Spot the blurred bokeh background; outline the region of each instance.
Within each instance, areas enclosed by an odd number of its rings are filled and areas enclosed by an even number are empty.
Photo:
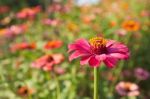
[[[89,39],[96,36],[101,36],[107,39],[113,39],[123,43],[129,47],[131,56],[127,61],[120,61],[115,68],[109,69],[103,64],[100,67],[100,95],[101,99],[150,99],[150,50],[150,10],[149,8],[150,0],[0,0],[0,99],[92,99],[93,89],[93,69],[89,66],[80,66],[79,60],[75,60],[71,62],[68,61],[68,56],[67,49],[68,44],[74,42],[76,39],[81,38]]]

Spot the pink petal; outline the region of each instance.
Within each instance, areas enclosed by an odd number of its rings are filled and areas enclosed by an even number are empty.
[[[83,65],[88,64],[88,62],[91,57],[91,55],[89,55],[81,57],[80,64]]]
[[[120,59],[128,59],[129,57],[129,53],[123,54],[125,53],[112,53],[108,55],[110,55],[110,56]]]
[[[98,67],[100,65],[100,61],[95,58],[95,56],[91,57],[89,61],[89,65],[92,67]]]
[[[43,70],[48,71],[52,70],[54,63],[55,62],[49,62],[51,63],[47,63],[44,67],[43,65]]]
[[[113,68],[116,64],[118,60],[118,59],[110,56],[106,56],[108,57],[104,60],[104,62],[108,68]]]
[[[90,46],[88,42],[89,41],[87,41],[84,39],[80,39],[75,42],[76,43],[70,44],[68,46],[68,50],[69,48],[68,52],[70,52],[74,50],[81,50],[85,52],[90,52]]]
[[[111,44],[112,45],[107,47],[108,55],[109,55],[115,58],[120,59],[128,59],[129,57],[130,56],[128,47],[123,44],[118,42],[115,42]]]
[[[114,40],[108,40],[106,46],[107,47],[109,47],[113,45],[116,41]]]
[[[114,43],[114,44],[106,48],[108,49],[108,53],[127,53],[129,51],[127,46],[123,45],[125,44],[118,43]]]
[[[71,61],[76,58],[86,55],[87,55],[87,53],[83,53],[79,51],[76,50],[76,51],[72,53],[69,57],[69,61]]]
[[[97,60],[102,61],[104,61],[106,58],[106,54],[100,54],[102,55],[97,55],[95,56]]]

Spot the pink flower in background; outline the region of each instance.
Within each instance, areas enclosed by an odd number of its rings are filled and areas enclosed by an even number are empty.
[[[121,73],[123,77],[128,78],[133,76],[133,71],[129,70],[131,69],[125,69],[127,70],[123,70]]]
[[[46,25],[56,26],[61,22],[59,20],[55,19],[43,19],[42,22],[45,26]]]
[[[41,7],[39,6],[35,6],[37,7],[29,8],[25,8],[21,10],[21,11],[16,14],[16,17],[20,19],[26,19],[27,18],[32,19],[36,16],[35,15],[41,11]]]
[[[139,88],[136,84],[129,82],[124,82],[122,81],[118,83],[116,87],[116,90],[119,95],[124,96],[138,96],[140,94],[139,89]]]
[[[27,25],[23,24],[21,25],[13,25],[9,28],[12,33],[16,35],[20,34],[27,30]]]
[[[147,80],[150,76],[150,72],[144,69],[139,67],[140,68],[136,68],[134,71],[135,77],[140,80]]]
[[[43,69],[44,71],[48,71],[52,70],[54,65],[60,64],[64,59],[64,56],[61,54],[53,54],[51,55],[45,55],[39,58],[35,61],[32,63],[32,67],[39,68],[39,69]]]
[[[117,29],[119,30],[115,31],[115,35],[116,34],[121,37],[126,35],[127,33],[127,31],[123,29]]]
[[[65,73],[65,69],[61,67],[55,67],[54,70],[55,73],[60,75]]]
[[[71,8],[69,8],[71,7],[67,5],[63,5],[59,3],[55,3],[51,4],[48,8],[48,12],[50,13],[59,12],[64,13],[69,12]]]
[[[92,67],[97,67],[99,66],[101,62],[103,62],[105,63],[107,67],[111,68],[115,66],[118,61],[118,60],[123,59],[128,59],[129,57],[129,52],[128,47],[123,44],[113,40],[107,40],[101,37],[96,37],[91,39],[90,39],[88,43],[88,41],[84,39],[80,39],[75,42],[76,43],[70,44],[68,45],[69,53],[72,52],[74,52],[69,56],[69,60],[71,61],[76,58],[81,58],[80,64],[83,65],[88,64]]]
[[[150,16],[150,12],[146,10],[142,10],[140,14],[142,17],[149,17]]]
[[[3,36],[8,37],[14,37],[15,36],[23,33],[27,30],[28,26],[24,24],[20,24],[22,25],[13,25],[7,28],[3,29],[0,30],[0,34]]]

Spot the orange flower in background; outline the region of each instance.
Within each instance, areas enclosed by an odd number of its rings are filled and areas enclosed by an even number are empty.
[[[83,16],[81,17],[82,21],[86,24],[90,24],[95,18],[95,15],[91,14],[93,15]]]
[[[52,70],[54,65],[60,64],[64,59],[64,58],[63,54],[61,54],[57,53],[59,54],[45,55],[39,58],[35,61],[32,63],[32,67],[42,69],[45,71],[51,71]]]
[[[77,32],[78,31],[78,27],[75,23],[71,22],[67,24],[67,28],[72,32]]]
[[[13,44],[10,48],[11,52],[15,52],[19,50],[24,50],[29,49],[27,50],[35,49],[36,48],[36,44],[34,43],[30,43],[22,42],[24,43]]]
[[[91,8],[92,7],[85,5],[81,6],[80,9],[81,13],[89,13],[90,10]]]
[[[4,18],[0,20],[0,25],[4,26],[9,25],[12,20],[12,16],[6,16],[8,17],[4,17]]]
[[[121,5],[121,6],[124,10],[128,10],[129,8],[129,4],[125,2],[124,1]]]
[[[51,49],[60,48],[63,44],[64,43],[60,40],[53,40],[55,41],[50,41],[45,44],[44,48],[47,49]]]
[[[0,29],[0,36],[4,35],[7,31],[7,29],[5,27],[4,29]]]
[[[122,24],[122,26],[125,30],[130,31],[138,31],[140,28],[140,23],[136,21],[132,20],[127,20],[128,21],[124,21]]]
[[[26,86],[22,86],[18,88],[17,93],[18,94],[22,96],[26,96],[31,95],[35,93],[35,90]]]
[[[110,27],[113,27],[117,25],[118,24],[114,21],[110,21]]]

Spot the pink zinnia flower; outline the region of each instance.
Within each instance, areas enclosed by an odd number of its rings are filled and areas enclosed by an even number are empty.
[[[130,82],[124,82],[122,81],[118,83],[116,87],[116,90],[119,95],[124,96],[138,96],[140,94],[138,85],[135,84]]]
[[[76,43],[70,44],[68,45],[69,51],[67,52],[74,52],[70,55],[69,60],[71,61],[76,58],[80,57],[81,59],[80,63],[81,65],[88,64],[92,67],[97,67],[99,66],[101,62],[103,62],[105,63],[107,67],[111,68],[115,66],[115,64],[119,61],[117,60],[124,59],[128,59],[129,57],[129,52],[128,47],[121,43],[117,42],[113,40],[107,40],[101,37],[97,37],[90,39],[88,43],[88,41],[84,39],[80,39],[75,42]]]
[[[43,69],[45,71],[51,71],[52,70],[54,65],[60,64],[64,59],[64,56],[63,55],[58,53],[59,54],[45,55],[43,56],[37,59],[37,60],[32,63],[32,67],[39,68],[39,69]]]
[[[13,25],[7,28],[3,28],[5,29],[0,30],[0,34],[4,36],[9,38],[10,37],[14,37],[25,32],[28,28],[29,27],[25,24],[20,24],[22,25]]]
[[[61,22],[57,19],[43,19],[42,22],[45,26],[46,25],[56,26]]]
[[[139,67],[135,69],[134,72],[135,77],[140,80],[147,80],[150,76],[150,72],[142,68]]]
[[[25,18],[33,19],[36,15],[38,13],[41,11],[41,7],[39,6],[35,6],[37,7],[29,8],[25,8],[21,10],[21,11],[16,14],[16,17],[20,19],[27,19]]]

